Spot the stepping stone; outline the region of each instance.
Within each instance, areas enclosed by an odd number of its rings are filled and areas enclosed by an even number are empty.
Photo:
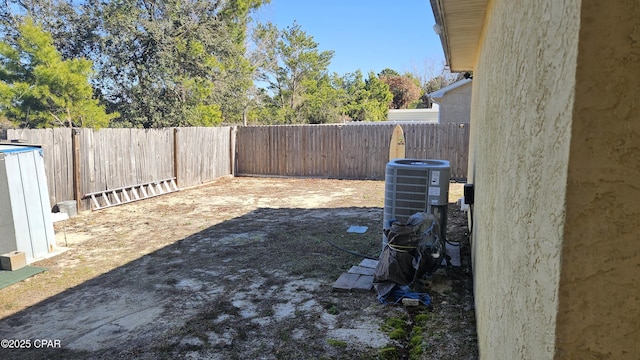
[[[333,286],[333,290],[351,290],[370,291],[373,287],[373,276],[379,260],[363,259],[360,264],[351,268],[347,273],[343,273],[336,281]]]
[[[374,270],[377,266],[379,261],[378,260],[368,259],[363,259],[359,265],[359,266],[364,267],[373,268]]]
[[[352,266],[352,268],[347,272],[349,273],[363,275],[374,275],[375,271],[375,268],[364,267],[360,266]]]
[[[357,233],[362,234],[366,232],[368,228],[367,226],[360,226],[352,225],[347,231],[347,232],[352,233]]]
[[[333,286],[333,290],[351,290],[370,291],[373,286],[373,275],[365,275],[350,273],[343,273],[336,281]]]

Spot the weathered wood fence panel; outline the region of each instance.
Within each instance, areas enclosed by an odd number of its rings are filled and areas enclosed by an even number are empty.
[[[220,128],[140,129],[76,129],[79,133],[80,173],[78,180],[80,195],[94,192],[113,189],[177,177],[180,188],[197,185],[231,173],[231,132],[229,126]],[[8,129],[7,139],[16,139],[43,146],[46,173],[50,196],[50,201],[52,206],[61,201],[75,199],[74,192],[72,130],[67,128],[49,129]],[[78,201],[79,209],[90,209],[89,199],[82,199]],[[175,151],[177,145],[180,151]]]
[[[207,182],[219,177],[232,174],[232,158],[233,152],[231,146],[231,139],[233,128],[229,127],[206,128],[202,127],[185,128],[174,128],[177,144],[177,156],[176,163],[178,168],[176,172],[179,187],[185,187],[197,185]]]
[[[406,157],[420,159],[438,159],[450,161],[452,178],[457,179],[467,179],[467,171],[469,140],[469,124],[461,123],[448,123],[446,124],[403,124],[402,126],[404,131],[406,144]]]
[[[267,126],[239,127],[237,135],[237,164],[236,175],[294,176],[321,177],[351,179],[384,179],[385,168],[388,161],[389,143],[395,123],[376,123],[371,124],[309,125]],[[466,178],[469,130],[468,124],[435,124],[414,123],[402,125],[405,134],[407,158],[450,160],[452,178],[459,179]]]
[[[76,129],[79,149],[79,176],[73,177],[73,130],[65,128],[45,129],[7,129],[7,138],[43,146],[51,206],[61,201],[75,199],[74,182],[78,183],[80,195],[177,177],[178,185],[182,188],[201,184],[225,175],[293,176],[356,179],[383,179],[388,158],[389,142],[395,123],[265,126],[202,128],[133,129]],[[436,124],[412,123],[403,125],[406,142],[406,157],[421,159],[442,159],[450,161],[452,178],[466,179],[469,131],[468,124]],[[80,209],[90,209],[89,200],[79,200]]]
[[[49,194],[50,202],[52,206],[60,201],[74,199],[72,186],[73,180],[72,153],[71,141],[72,130],[68,128],[51,128],[47,129],[7,129],[7,139],[11,140],[14,139],[21,140],[27,143],[39,145],[43,148],[45,169]]]
[[[80,129],[80,138],[81,166],[80,185],[82,194],[134,185],[173,177],[173,129],[103,129],[99,130],[85,129]],[[89,200],[84,199],[81,208],[89,209]]]

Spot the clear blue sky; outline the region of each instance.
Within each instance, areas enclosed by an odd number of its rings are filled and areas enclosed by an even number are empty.
[[[331,50],[335,52],[329,70],[341,75],[361,69],[365,75],[372,70],[376,73],[388,67],[401,73],[413,72],[415,66],[420,69],[425,68],[425,62],[442,66],[444,62],[444,56],[439,38],[433,30],[434,20],[429,0],[271,0],[270,4],[264,6],[252,17],[259,22],[271,22],[281,29],[293,24],[295,20],[307,34],[312,36],[319,45],[320,50]]]

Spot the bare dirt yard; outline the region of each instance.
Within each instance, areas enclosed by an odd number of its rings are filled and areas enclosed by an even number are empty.
[[[440,270],[422,283],[432,299],[431,306],[406,307],[379,304],[375,292],[332,292],[332,286],[338,276],[363,259],[332,247],[326,240],[362,254],[377,257],[381,249],[384,182],[277,178],[223,178],[208,184],[149,199],[102,210],[81,212],[74,218],[55,224],[57,244],[69,249],[57,256],[32,264],[49,270],[0,290],[0,339],[30,340],[30,349],[0,349],[2,359],[455,359],[474,359],[478,358],[465,215],[454,202],[462,196],[462,184],[451,184],[447,239],[461,244],[462,266],[451,271]],[[368,226],[364,234],[346,232],[351,225]]]

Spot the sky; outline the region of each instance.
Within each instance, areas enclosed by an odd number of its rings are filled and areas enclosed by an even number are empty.
[[[388,67],[401,73],[421,71],[430,66],[437,66],[439,71],[444,64],[444,57],[440,39],[432,28],[435,23],[429,0],[271,0],[270,4],[264,5],[252,17],[259,22],[271,22],[281,29],[296,23],[319,44],[320,51],[331,50],[335,52],[328,71],[343,75],[360,69],[365,75],[370,71],[377,73]]]

